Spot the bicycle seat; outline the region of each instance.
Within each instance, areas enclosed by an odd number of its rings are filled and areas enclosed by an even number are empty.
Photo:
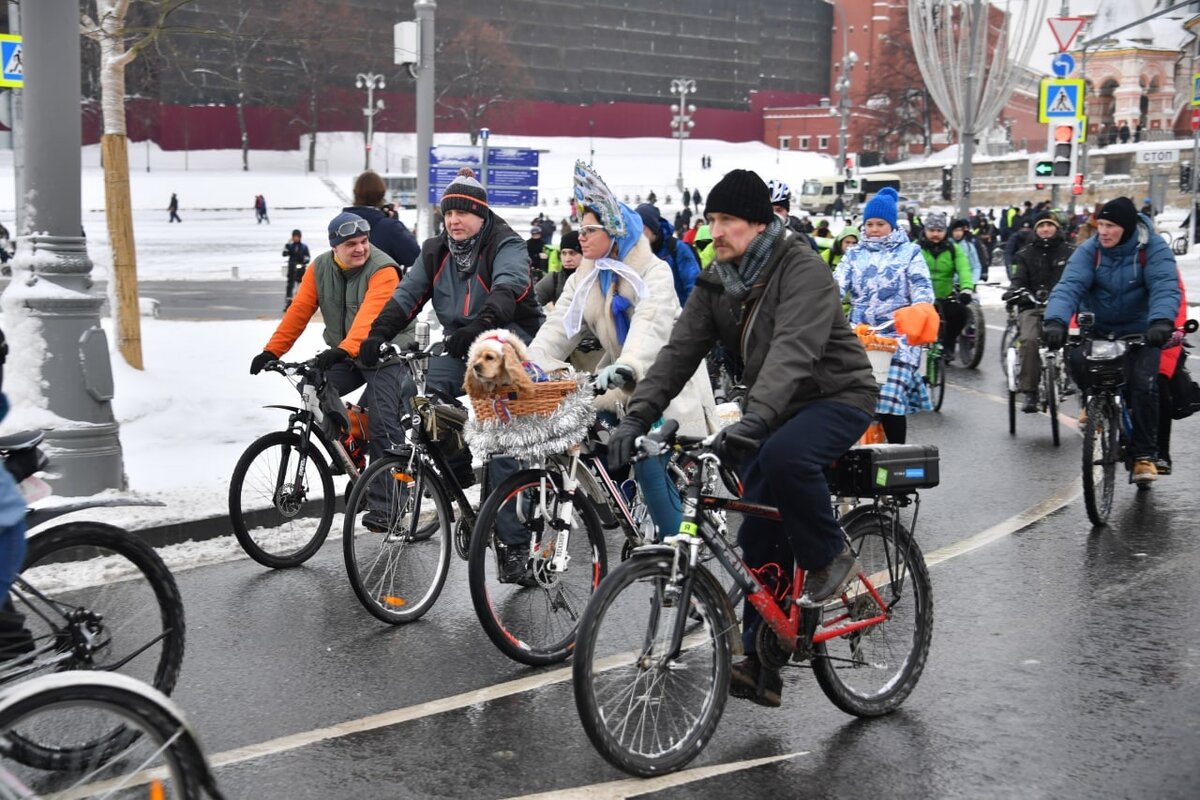
[[[45,432],[38,430],[25,430],[2,436],[0,436],[0,451],[9,451],[27,449],[34,447],[44,440]]]

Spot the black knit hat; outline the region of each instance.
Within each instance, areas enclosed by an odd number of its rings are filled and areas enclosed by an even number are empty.
[[[774,216],[768,187],[754,171],[735,169],[726,174],[709,192],[704,212],[706,216],[713,213],[723,213],[755,223],[770,223]]]
[[[1056,214],[1047,208],[1038,214],[1035,220],[1035,226],[1045,222],[1049,222],[1061,229],[1061,225]]]
[[[459,171],[459,175],[446,187],[441,198],[440,207],[443,214],[449,210],[455,209],[467,211],[487,220],[489,211],[487,192],[476,178],[474,171],[468,167],[464,167]]]
[[[579,233],[573,230],[562,235],[560,242],[560,250],[571,250],[575,252],[582,253],[581,249]]]
[[[1097,219],[1107,220],[1122,227],[1124,232],[1119,243],[1126,243],[1136,232],[1138,221],[1138,211],[1130,198],[1121,196],[1107,202],[1096,215]]]

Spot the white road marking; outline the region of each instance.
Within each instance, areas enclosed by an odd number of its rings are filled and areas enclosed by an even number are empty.
[[[537,794],[523,795],[509,800],[554,800],[568,796],[574,800],[619,800],[685,785],[709,778],[808,755],[809,751],[799,752],[695,768],[649,779],[633,778],[586,786],[555,790]]]

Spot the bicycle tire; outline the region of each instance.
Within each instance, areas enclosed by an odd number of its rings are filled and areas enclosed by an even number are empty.
[[[438,599],[448,575],[453,521],[445,491],[436,475],[419,460],[410,464],[408,455],[389,455],[372,463],[358,479],[351,494],[343,524],[343,552],[347,574],[356,596],[365,609],[378,619],[394,625],[412,622],[424,615]],[[370,512],[372,486],[376,488],[390,512],[386,512],[386,530],[372,532],[361,518]],[[413,506],[414,498],[427,498],[431,503],[432,521],[423,500]],[[413,513],[419,525],[411,532]]]
[[[878,717],[895,711],[914,689],[926,664],[933,631],[933,601],[931,583],[922,552],[909,531],[888,513],[870,512],[851,519],[845,529],[852,548],[856,551],[863,574],[873,577],[876,590],[890,606],[887,622],[814,645],[813,672],[823,692],[840,710],[858,717]],[[878,606],[857,581],[858,592],[851,590],[824,608],[826,617],[868,618],[878,613]],[[878,678],[878,686],[865,686],[873,678]]]
[[[1002,370],[1006,370],[1007,366],[1007,353],[1016,338],[1018,332],[1017,325],[1010,319],[1007,323],[1000,342],[999,356]]]
[[[983,357],[986,339],[985,330],[985,322],[982,309],[977,302],[972,302],[967,306],[968,312],[968,322],[956,343],[960,362],[967,368],[977,368]]]
[[[1010,390],[1007,393],[1008,417],[1009,431],[1010,435],[1016,435],[1017,425],[1017,393]]]
[[[183,604],[175,579],[154,550],[132,534],[114,526],[93,522],[68,522],[31,536],[19,581],[10,593],[14,608],[22,615],[35,643],[32,660],[22,674],[73,669],[115,670],[147,682],[165,695],[175,688],[184,655],[186,629]],[[31,740],[19,743],[23,764],[49,770],[63,769],[74,758],[86,758],[123,740],[124,732],[116,730],[69,752]],[[145,635],[128,635],[135,624],[148,620],[156,608],[157,621]],[[12,678],[25,662],[17,658],[0,671],[0,682]],[[145,581],[133,580],[140,574]]]
[[[678,656],[668,659],[665,652],[676,615],[664,590],[672,572],[673,553],[664,548],[637,554],[614,569],[597,590],[581,621],[572,675],[575,703],[582,725],[594,746],[608,762],[630,774],[649,777],[682,769],[700,753],[715,732],[728,697],[731,662],[731,636],[736,635],[736,623],[726,617],[722,589],[703,566],[692,572],[691,599],[686,613],[695,621]],[[673,711],[684,720],[666,734],[642,729],[644,725],[670,725]],[[659,751],[648,749],[661,743]],[[645,627],[633,620],[645,620]]]
[[[97,681],[97,673],[61,673],[24,684],[20,696],[0,703],[0,754],[28,766],[20,747],[23,737],[12,738],[15,730],[37,728],[42,736],[71,737],[97,720],[105,728],[115,725],[129,731],[128,741],[121,749],[86,757],[76,748],[68,746],[62,749],[75,754],[54,772],[13,770],[13,776],[41,795],[64,793],[80,794],[91,788],[106,792],[157,781],[163,797],[199,800],[202,788],[213,782],[203,755],[189,727],[162,695]],[[142,777],[145,768],[165,769],[169,780]],[[65,684],[63,680],[78,676],[78,680]]]
[[[291,431],[277,431],[265,435],[254,441],[239,458],[231,477],[229,495],[230,517],[234,533],[243,550],[256,562],[274,570],[299,567],[317,553],[324,542],[332,525],[337,497],[333,485],[332,472],[316,443],[309,440],[305,478],[309,484],[298,498],[292,493],[294,484],[284,484],[290,491],[281,497],[280,471],[288,469],[301,444],[301,435]],[[315,483],[318,479],[323,494],[317,500],[308,500],[308,493]],[[315,502],[319,504],[315,514],[305,514],[305,507]],[[249,521],[247,517],[254,512],[263,515],[266,519]],[[277,448],[281,449],[277,460],[272,460],[270,453]],[[246,507],[253,505],[267,504],[265,510]],[[251,492],[250,497],[243,497],[243,491]],[[254,531],[266,532],[256,537]]]
[[[1046,408],[1050,418],[1052,441],[1055,447],[1060,446],[1061,439],[1060,434],[1060,422],[1058,417],[1057,372],[1058,367],[1052,358],[1044,364],[1042,377],[1046,400]]]
[[[945,391],[945,371],[943,358],[940,354],[936,357],[929,357],[927,361],[926,374],[926,380],[931,392],[931,397],[934,412],[940,412],[944,401]]]
[[[554,529],[542,523],[548,510],[554,516],[565,496],[557,470],[532,469],[519,471],[499,483],[480,508],[472,538],[468,566],[468,580],[472,602],[483,629],[494,644],[511,659],[535,667],[565,660],[573,650],[579,617],[607,571],[607,547],[597,512],[581,491],[574,494],[575,523],[568,544],[570,560],[566,570],[557,574],[549,568],[557,540]],[[496,522],[502,512],[518,514],[518,505],[530,502],[526,492],[539,492],[545,489],[546,503],[536,502],[542,510],[531,515],[527,504],[519,513],[518,522],[528,531],[533,542],[528,584],[500,582]],[[545,533],[553,537],[546,542],[537,538]]]
[[[1115,407],[1110,399],[1100,394],[1091,398],[1087,405],[1087,415],[1083,431],[1082,473],[1086,515],[1095,527],[1106,525],[1112,509],[1119,444],[1119,433]]]

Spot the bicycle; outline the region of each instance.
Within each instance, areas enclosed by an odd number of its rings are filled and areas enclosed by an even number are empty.
[[[428,337],[418,334],[418,341],[405,350],[385,344],[380,352],[399,359],[410,371],[418,392],[400,425],[410,431],[406,443],[389,451],[364,471],[351,490],[343,525],[343,554],[350,583],[361,604],[375,617],[391,624],[405,624],[423,616],[437,600],[448,573],[451,546],[465,561],[476,518],[475,508],[447,459],[464,446],[461,436],[467,413],[453,398],[431,398],[424,395],[427,358],[441,354],[442,343],[428,347]],[[483,492],[487,491],[486,467]]]
[[[573,672],[575,704],[590,741],[610,763],[634,775],[649,776],[679,770],[699,754],[715,731],[728,696],[732,653],[741,647],[736,616],[714,575],[698,561],[703,550],[712,550],[715,562],[733,577],[765,620],[758,633],[757,654],[764,667],[778,669],[792,660],[810,663],[824,694],[841,710],[865,718],[893,712],[913,690],[924,667],[932,634],[932,596],[928,573],[919,547],[899,518],[899,508],[920,501],[917,489],[932,484],[918,480],[908,487],[876,487],[877,468],[890,475],[894,466],[885,466],[889,445],[851,449],[846,469],[837,469],[834,494],[874,498],[842,519],[844,529],[862,568],[847,589],[820,608],[801,608],[805,572],[797,567],[790,587],[777,598],[714,531],[711,514],[722,509],[779,520],[777,509],[703,492],[699,476],[689,481],[680,533],[638,549],[601,583],[579,623]],[[670,420],[661,430],[638,440],[638,458],[655,455],[665,446],[700,467],[699,473],[716,471],[734,495],[740,486],[708,446],[710,440],[676,435],[677,424]],[[923,476],[930,467],[936,479],[936,461],[919,467]],[[900,465],[899,475],[917,468]]]
[[[929,390],[934,411],[939,413],[944,402],[946,383],[944,353],[940,338],[926,346],[925,363],[923,378]]]
[[[119,673],[65,672],[32,679],[0,693],[0,758],[0,800],[34,800],[39,797],[129,797],[137,787],[144,787],[146,797],[197,800],[204,795],[216,800],[222,797],[195,733],[177,706],[158,690]],[[123,745],[98,753],[75,757],[54,774],[23,766],[25,743],[33,739],[55,741],[66,753],[85,753],[72,742],[93,737],[92,730],[126,729],[132,734]]]
[[[986,338],[986,327],[982,308],[977,298],[972,297],[971,301],[965,305],[968,311],[968,319],[956,342],[956,349],[960,364],[966,368],[975,369],[982,360]]]
[[[1048,349],[1043,345],[1038,348],[1039,372],[1037,405],[1040,412],[1049,414],[1053,445],[1060,446],[1060,423],[1058,415],[1058,408],[1064,398],[1074,393],[1068,372],[1060,363],[1060,352]],[[1005,354],[1005,370],[1008,398],[1008,418],[1010,435],[1016,435],[1018,410],[1019,378],[1021,367],[1020,349],[1014,335],[1010,339],[1007,326],[1002,344],[1007,340]],[[1023,289],[1010,302],[1009,323],[1015,331],[1018,317],[1017,301],[1028,301],[1040,309],[1044,309],[1049,293],[1043,289],[1034,295]]]
[[[347,408],[313,359],[301,362],[271,361],[263,370],[281,374],[290,381],[301,397],[301,406],[272,404],[265,406],[290,412],[286,428],[257,438],[243,453],[232,472],[228,500],[232,527],[239,544],[253,560],[271,569],[297,568],[315,555],[323,544],[332,525],[337,502],[333,479],[336,474],[348,476],[347,496],[366,463],[358,441],[353,437]]]
[[[1140,334],[1099,339],[1092,336],[1094,313],[1080,312],[1077,316],[1079,332],[1070,345],[1084,348],[1084,363],[1088,378],[1088,393],[1083,424],[1082,472],[1085,506],[1088,518],[1096,526],[1106,525],[1112,510],[1117,463],[1122,463],[1128,475],[1128,482],[1133,483],[1132,418],[1124,396],[1126,356],[1130,349],[1144,346],[1144,337]],[[1195,332],[1198,326],[1195,320],[1190,320],[1179,330],[1179,334]],[[1149,491],[1149,484],[1138,484],[1138,491]]]
[[[97,522],[66,522],[30,535],[22,567],[3,602],[5,611],[23,616],[23,628],[0,639],[0,687],[43,673],[79,669],[127,673],[144,680],[165,694],[173,690],[181,667],[185,640],[185,624],[182,600],[173,576],[152,548],[124,529]],[[44,435],[39,432],[23,432],[0,438],[0,449],[6,466],[25,489],[46,496],[51,491],[38,476],[48,463],[38,446]],[[127,740],[126,731],[115,729],[70,751],[33,741],[24,742],[21,751],[30,766],[51,770],[64,768],[71,760],[104,751]],[[103,505],[139,505],[120,498],[105,501],[85,500],[26,512],[27,525],[31,530],[65,513]]]

